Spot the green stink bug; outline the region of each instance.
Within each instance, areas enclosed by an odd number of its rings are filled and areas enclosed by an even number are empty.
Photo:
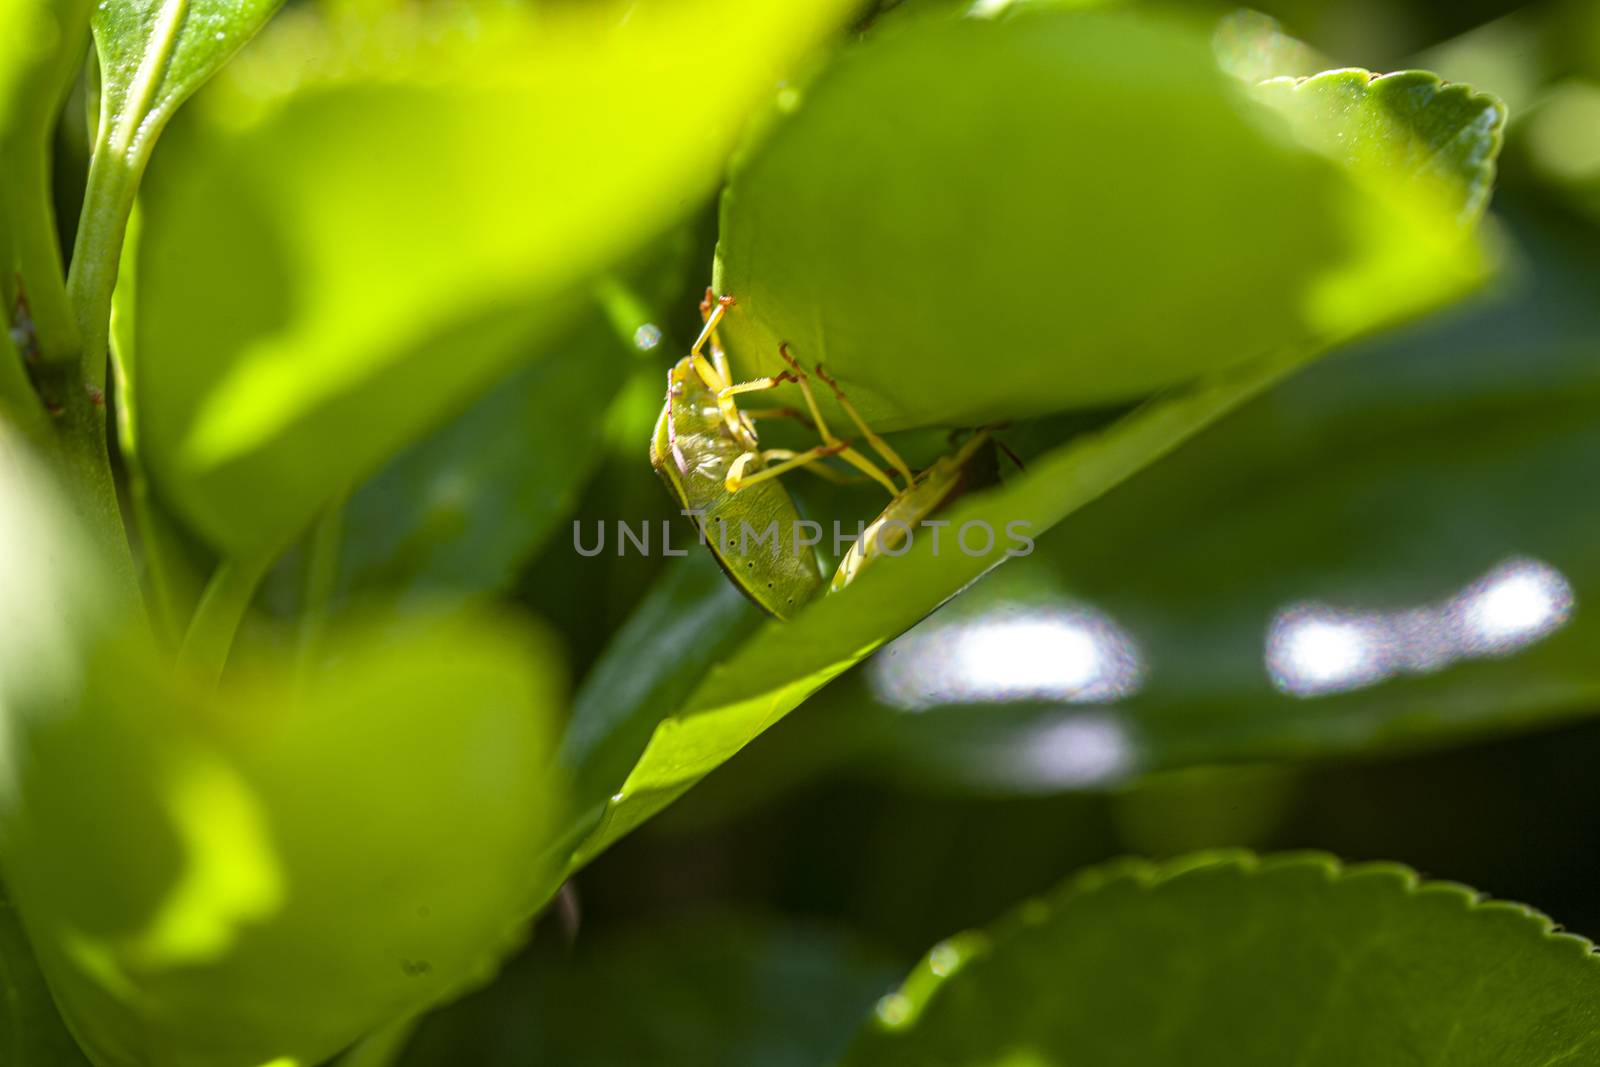
[[[785,620],[823,589],[815,545],[821,540],[821,527],[802,521],[787,490],[775,479],[801,466],[827,478],[838,476],[820,461],[834,455],[886,489],[892,499],[843,556],[829,590],[843,589],[872,559],[895,553],[919,523],[975,482],[994,477],[990,431],[981,428],[956,451],[917,473],[865,423],[837,383],[818,364],[815,374],[832,389],[838,404],[894,474],[889,474],[832,433],[814,397],[809,375],[783,344],[778,353],[789,368],[778,375],[734,384],[715,327],[734,301],[728,296],[715,301],[709,291],[701,309],[706,323],[690,352],[669,370],[667,396],[651,440],[650,461],[687,514],[696,518],[703,542],[734,584],[768,613]],[[803,451],[760,448],[752,412],[740,411],[733,399],[738,395],[770,389],[789,381],[799,386],[811,418],[785,408],[761,413],[796,417],[811,424],[823,443]],[[986,475],[973,460],[981,454],[990,459]],[[805,525],[812,526],[811,538],[800,536]]]
[[[708,298],[705,327],[690,352],[669,370],[666,398],[650,444],[650,461],[686,513],[695,517],[703,541],[735,586],[771,614],[785,620],[822,590],[822,577],[814,547],[820,535],[802,538],[799,513],[776,475],[842,449],[826,445],[797,454],[782,450],[760,450],[752,416],[735,408],[731,397],[752,387],[767,387],[764,381],[734,386],[728,374],[726,360],[714,337],[715,325],[733,301],[726,298],[711,306]],[[711,359],[700,353],[711,342]]]

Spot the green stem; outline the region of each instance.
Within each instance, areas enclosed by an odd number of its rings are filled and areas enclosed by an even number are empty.
[[[220,679],[239,626],[270,561],[270,556],[264,554],[258,558],[225,560],[216,568],[206,586],[186,633],[178,655],[179,665],[208,687],[214,687]]]
[[[84,523],[122,595],[131,603],[142,603],[135,565],[123,520],[105,434],[105,413],[103,401],[97,402],[80,390],[68,394],[64,408],[55,425],[58,454],[67,491],[80,518]]]
[[[67,294],[76,319],[81,345],[82,380],[85,388],[103,392],[106,378],[111,306],[126,229],[142,167],[137,160],[131,160],[118,153],[111,137],[103,135],[96,144],[91,160],[84,201],[67,283]],[[103,407],[100,432],[104,433]]]

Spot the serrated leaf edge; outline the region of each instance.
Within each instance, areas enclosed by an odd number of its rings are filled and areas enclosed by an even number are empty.
[[[1344,81],[1355,82],[1365,95],[1373,92],[1373,86],[1382,84],[1384,90],[1401,85],[1430,86],[1434,102],[1442,98],[1461,98],[1471,106],[1483,108],[1492,115],[1485,149],[1469,165],[1471,194],[1461,216],[1463,222],[1477,219],[1486,207],[1493,189],[1509,111],[1499,96],[1464,83],[1450,82],[1433,72],[1421,69],[1405,69],[1388,72],[1374,72],[1360,67],[1342,67],[1303,76],[1282,75],[1256,82],[1256,88],[1279,87],[1298,93],[1307,87]],[[1451,142],[1473,128],[1470,124],[1454,135]]]
[[[1317,871],[1330,883],[1350,883],[1375,879],[1389,881],[1404,897],[1441,896],[1452,898],[1471,913],[1513,915],[1530,926],[1538,939],[1589,959],[1592,966],[1600,966],[1600,950],[1588,938],[1567,932],[1549,916],[1525,904],[1497,899],[1459,882],[1428,879],[1409,866],[1389,860],[1347,863],[1332,854],[1313,850],[1282,852],[1263,856],[1246,849],[1219,849],[1192,853],[1162,861],[1130,857],[1115,859],[1075,874],[1047,894],[1025,900],[985,929],[968,931],[940,943],[917,963],[900,987],[880,1000],[874,1023],[880,1032],[907,1033],[942,987],[961,972],[935,966],[935,955],[958,938],[973,947],[966,961],[999,952],[1034,927],[1049,921],[1059,909],[1082,897],[1120,889],[1152,893],[1192,875],[1228,870],[1251,877],[1270,877],[1288,872]]]

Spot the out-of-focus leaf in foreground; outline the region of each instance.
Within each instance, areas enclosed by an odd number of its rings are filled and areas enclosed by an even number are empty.
[[[373,1027],[428,1006],[486,973],[549,886],[539,862],[563,792],[550,766],[549,741],[560,694],[547,642],[509,620],[462,616],[370,631],[346,627],[325,639],[326,659],[298,674],[282,666],[258,678],[236,676],[220,695],[203,699],[181,688],[151,652],[148,639],[99,597],[95,564],[40,486],[0,470],[0,575],[8,592],[0,619],[0,774],[0,843],[11,896],[72,1030],[103,1067],[322,1061]]]
[[[1006,535],[1017,522],[1034,538],[1136,474],[1335,341],[1389,323],[1395,315],[1460,293],[1480,263],[1459,213],[1429,201],[1431,184],[1417,183],[1410,165],[1385,157],[1336,161],[1288,141],[1273,116],[1263,113],[1246,119],[1239,108],[1261,107],[1236,98],[1237,87],[1217,72],[1206,50],[1172,28],[1140,19],[1042,11],[1008,22],[917,23],[875,45],[870,41],[822,77],[789,127],[780,126],[768,148],[745,163],[724,211],[723,279],[741,248],[760,251],[772,277],[789,278],[794,287],[764,290],[753,273],[729,321],[731,334],[749,342],[781,308],[795,309],[794,331],[825,331],[829,349],[811,348],[844,377],[840,354],[851,349],[878,368],[905,360],[878,394],[870,387],[862,404],[903,423],[928,419],[1014,415],[1065,404],[1059,378],[1072,378],[1081,356],[1084,369],[1116,369],[1122,352],[1189,351],[1204,338],[1178,326],[1187,310],[1170,319],[1124,308],[1115,321],[1144,329],[1176,331],[1156,348],[1122,333],[1113,348],[1076,346],[1068,334],[1045,344],[1010,346],[1003,325],[1014,314],[1037,323],[1035,297],[1011,285],[962,307],[996,328],[958,354],[946,338],[928,348],[917,341],[924,327],[895,312],[891,330],[910,329],[900,340],[855,346],[880,327],[879,313],[839,291],[834,302],[817,296],[845,274],[815,266],[810,274],[776,264],[780,248],[825,234],[854,242],[851,227],[824,215],[809,215],[811,201],[802,198],[786,210],[814,225],[802,236],[762,194],[771,241],[735,233],[751,194],[751,175],[767,175],[777,188],[791,188],[770,157],[786,160],[791,140],[806,144],[835,109],[848,111],[842,129],[876,131],[870,152],[895,155],[893,146],[906,141],[909,154],[943,143],[945,124],[956,121],[940,110],[915,122],[895,79],[885,79],[881,94],[833,93],[895,72],[920,70],[910,59],[944,55],[971,34],[978,54],[1004,74],[996,86],[970,90],[984,99],[984,112],[1027,117],[1045,132],[1059,126],[1063,136],[1041,140],[1069,145],[1096,165],[1073,169],[1103,173],[1131,163],[1128,173],[1096,195],[1010,190],[1011,169],[990,167],[954,170],[945,185],[919,173],[920,188],[975,206],[1025,197],[1034,211],[1059,213],[1058,223],[1069,228],[1081,221],[1090,235],[1126,201],[1155,212],[1126,224],[1152,227],[1145,256],[1164,265],[1146,272],[1137,292],[1151,306],[1187,308],[1191,285],[1260,269],[1263,257],[1281,256],[1272,285],[1297,277],[1320,325],[1297,315],[1274,323],[1251,343],[1269,351],[1240,363],[1219,322],[1212,357],[1227,350],[1227,365],[1190,386],[1166,392],[1110,426],[1048,450],[998,489],[973,495],[949,510],[950,532],[972,522],[995,537],[985,549],[983,536],[975,537],[976,552],[946,544],[936,553],[929,537],[918,537],[907,554],[864,575],[843,592],[813,605],[789,625],[768,624],[707,672],[697,689],[660,723],[638,762],[604,809],[573,864],[580,864],[648,817],[838,674],[908,627],[1001,561],[1013,544]],[[1215,172],[1156,166],[1125,129],[1159,128],[1175,114],[1188,115],[1231,145],[1239,141],[1252,169],[1264,166],[1325,200],[1315,209],[1279,204],[1296,227],[1307,209],[1340,235],[1311,266],[1297,258],[1308,249],[1281,245],[1280,218],[1241,208],[1230,216],[1230,237],[1209,242],[1203,270],[1171,276],[1159,228],[1170,212],[1185,242],[1198,242],[1187,216],[1216,209],[1190,200],[1200,176],[1209,173],[1223,186],[1231,165],[1212,160]],[[1058,280],[1062,271],[1091,270],[1072,259],[1048,258],[1031,244],[1038,234],[1019,222],[986,232],[984,240],[999,248],[1016,239],[1031,250],[1027,269]],[[1064,330],[1081,316],[1094,323],[1108,311],[1093,285],[1065,286],[1049,295]],[[1263,293],[1229,285],[1210,293],[1212,309],[1227,307],[1227,322],[1247,332],[1256,329]],[[854,266],[894,253],[869,242],[827,252]],[[910,255],[905,244],[889,241],[911,273],[937,270],[943,254]],[[1005,97],[1017,74],[1014,66],[1039,83],[1039,91]],[[980,258],[973,263],[973,278],[1012,278],[1005,270]],[[1462,187],[1482,180],[1476,152],[1460,152],[1472,165],[1457,176]],[[948,293],[932,298],[942,314],[960,300]],[[1053,57],[1075,56],[1084,62],[1039,62],[1038,49]],[[885,290],[860,290],[854,296],[870,302],[885,296]],[[1274,188],[1251,198],[1269,203],[1283,194]],[[1146,67],[1152,54],[1164,60],[1158,76]],[[920,307],[925,296],[903,293],[889,289]],[[1002,395],[1016,400],[1017,408],[994,406]],[[875,46],[888,56],[881,70],[875,64]],[[1414,195],[1424,202],[1415,210],[1401,207]],[[926,204],[917,217],[943,217]],[[1347,120],[1337,111],[1325,117],[1333,125]],[[798,156],[787,163],[811,174]],[[1195,135],[1187,126],[1175,145]],[[952,65],[974,73],[981,64]],[[1190,377],[1208,364],[1188,365]],[[1308,111],[1296,123],[1317,121]],[[1075,403],[1093,399],[1079,391]],[[1002,210],[1025,211],[1014,202]]]
[[[495,986],[425,1021],[399,1067],[454,1067],[484,1033],[497,1035],[478,1067],[518,1067],[535,1062],[569,1067],[619,1067],[624,1064],[736,1064],[742,1067],[818,1067],[835,1061],[898,971],[884,954],[828,927],[718,918],[683,921],[602,940],[580,939],[571,956],[534,952],[509,967]]]
[[[1555,932],[1550,920],[1520,905],[1487,901],[1459,884],[1422,882],[1407,868],[1385,864],[1344,867],[1326,856],[1200,854],[1156,867],[1130,862],[1086,873],[1045,899],[1027,903],[987,933],[955,939],[933,950],[898,992],[880,1001],[876,1024],[861,1036],[843,1064],[888,1067],[905,1064],[971,1067],[1001,1063],[1048,1067],[1085,1063],[1147,1067],[1209,1063],[1239,1065],[1381,1065],[1426,1062],[1477,1065],[1589,1062],[1600,1035],[1594,1000],[1600,993],[1600,963],[1587,940]]]
[[[137,395],[147,464],[160,489],[223,555],[257,555],[282,546],[323,506],[408,440],[458,410],[566,324],[595,272],[661,229],[713,183],[744,113],[783,68],[830,27],[840,4],[769,4],[730,20],[717,4],[694,2],[532,16],[514,9],[398,14],[375,23],[323,22],[306,10],[279,20],[172,129],[146,184],[147,214],[140,256]]]

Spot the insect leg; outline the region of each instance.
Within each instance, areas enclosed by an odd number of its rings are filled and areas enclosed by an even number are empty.
[[[847,475],[824,463],[815,462],[804,465],[804,470],[834,484],[843,485],[859,484],[867,480],[863,475]],[[801,454],[789,449],[768,449],[761,452],[761,456],[764,462],[770,462],[789,459]]]
[[[885,488],[893,496],[898,495],[899,490],[885,473],[868,459],[833,435],[821,413],[810,385],[807,373],[788,351],[788,345],[784,343],[779,345],[779,355],[788,365],[795,376],[795,382],[800,387],[816,429],[827,445],[840,444],[846,445],[837,454],[844,460]]]
[[[832,389],[838,403],[880,457],[900,474],[908,486],[912,483],[914,477],[909,467],[897,452],[872,430],[847,398],[837,381],[825,372],[820,362],[815,368],[817,376]]]
[[[727,375],[724,356],[714,363],[701,354],[701,350],[713,336],[717,324],[734,301],[732,297],[723,297],[712,304],[710,290],[701,305],[705,316],[705,325],[690,350],[689,357],[695,370],[708,389],[718,393],[718,401],[723,420],[731,434],[748,447],[755,447],[754,435],[741,419],[732,399],[721,395],[731,384]],[[713,345],[713,357],[720,356],[720,347]]]
[[[715,329],[716,324],[710,322],[714,305],[727,306],[735,302],[733,297],[717,298],[712,288],[708,287],[700,305],[703,322],[710,323],[709,341],[711,360],[724,381],[731,381],[732,377],[729,368],[726,355]]]
[[[778,477],[791,470],[812,464],[828,456],[841,454],[848,446],[843,442],[813,447],[797,454],[787,450],[771,450],[760,454],[760,458],[780,458],[785,455],[790,457],[747,476],[743,471],[758,454],[754,452],[744,452],[731,464],[724,482],[725,487],[731,494],[755,484]]]

